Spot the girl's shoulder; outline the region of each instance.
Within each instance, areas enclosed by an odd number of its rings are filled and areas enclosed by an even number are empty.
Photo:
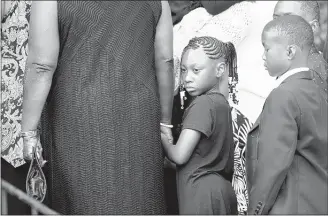
[[[213,93],[215,94],[204,94],[197,97],[192,101],[186,111],[187,112],[191,110],[195,107],[195,109],[200,108],[203,110],[207,109],[212,111],[215,110],[220,110],[225,109],[230,110],[230,106],[229,103],[223,95],[221,94]]]
[[[200,110],[211,110],[212,104],[213,103],[211,99],[206,95],[201,95],[192,99],[189,105],[186,109],[185,111],[185,115],[184,116],[191,113],[192,112],[198,112]]]
[[[203,96],[205,96],[212,102],[214,107],[218,108],[218,107],[230,109],[230,106],[228,100],[223,96],[225,95],[214,93],[216,94],[208,94]]]

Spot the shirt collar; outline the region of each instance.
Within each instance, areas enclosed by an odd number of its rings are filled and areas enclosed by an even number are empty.
[[[307,71],[310,69],[307,67],[301,67],[299,68],[295,68],[291,70],[288,71],[282,75],[276,78],[276,86],[279,86],[284,80],[293,75],[300,72]]]

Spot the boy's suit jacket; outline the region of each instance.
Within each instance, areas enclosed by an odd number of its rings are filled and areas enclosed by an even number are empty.
[[[249,203],[248,214],[328,214],[327,206],[328,180],[327,123],[327,82],[325,82],[312,71],[303,71],[295,74],[287,78],[275,89],[270,94],[265,103],[261,114],[248,134],[248,138],[246,154],[246,164],[249,198]]]

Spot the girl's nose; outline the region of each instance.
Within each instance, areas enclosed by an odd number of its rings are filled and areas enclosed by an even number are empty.
[[[184,80],[186,83],[191,82],[191,74],[188,72],[186,72]]]

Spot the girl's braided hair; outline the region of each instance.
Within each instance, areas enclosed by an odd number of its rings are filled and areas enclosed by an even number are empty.
[[[200,37],[196,37],[190,40],[187,46],[183,49],[182,56],[183,56],[187,50],[191,49],[195,50],[201,47],[208,57],[212,59],[217,59],[224,58],[225,62],[229,67],[229,97],[232,102],[237,105],[238,101],[236,94],[237,93],[236,86],[238,82],[237,65],[237,56],[236,51],[234,45],[230,42],[225,43],[213,37],[205,36]]]

